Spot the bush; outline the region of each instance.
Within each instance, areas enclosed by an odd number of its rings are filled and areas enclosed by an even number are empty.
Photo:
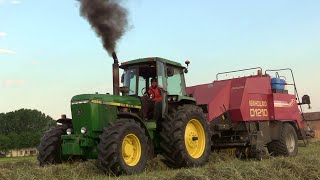
[[[37,110],[21,109],[16,111],[5,113],[7,114],[1,113],[0,116],[0,151],[6,151],[10,149],[17,149],[33,147],[37,146],[39,144],[39,140],[45,130],[49,129],[49,127],[55,125],[56,123],[52,118]]]

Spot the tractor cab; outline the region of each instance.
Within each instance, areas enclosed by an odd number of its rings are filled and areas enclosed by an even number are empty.
[[[151,79],[157,79],[158,86],[161,91],[162,101],[162,114],[168,111],[167,104],[171,102],[177,102],[182,99],[191,99],[186,96],[186,87],[185,83],[184,72],[187,72],[187,68],[178,63],[168,60],[161,58],[155,57],[153,58],[147,58],[134,60],[122,63],[120,68],[124,70],[121,79],[121,83],[123,83],[123,86],[119,88],[123,96],[124,95],[138,97],[141,99],[148,95],[147,93],[151,85]],[[141,105],[144,106],[143,100]]]
[[[160,58],[155,57],[155,58],[138,59],[127,62],[122,63],[120,67],[124,70],[121,80],[124,86],[128,87],[128,95],[131,96],[139,96],[139,97],[143,96],[150,86],[150,80],[155,77],[158,81],[158,85],[168,92],[168,95],[178,95],[182,96],[186,94],[185,88],[184,69],[186,68],[180,65],[182,64]]]

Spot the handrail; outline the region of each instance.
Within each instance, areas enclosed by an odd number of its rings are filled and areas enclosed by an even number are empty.
[[[262,73],[262,68],[260,67],[253,67],[255,68],[250,68],[238,70],[225,72],[218,73],[216,76],[216,80],[218,80],[218,76],[223,74],[227,74],[237,72],[245,71],[257,69],[260,69]]]
[[[267,70],[265,71],[265,75],[268,72],[273,72],[277,71],[275,72],[284,71],[290,71],[292,76],[293,84],[295,92],[296,97],[298,102],[298,106],[299,105],[302,118],[303,121],[306,122],[307,125],[310,129],[310,126],[304,115],[303,108],[302,110],[302,105],[300,99],[297,89],[295,80],[293,72],[293,70],[289,68],[285,68],[283,69]],[[305,139],[303,139],[305,146],[306,144]],[[308,140],[307,141],[308,143]]]
[[[297,98],[300,109],[303,119],[304,121],[305,119],[303,112],[302,106],[301,104],[299,95],[297,89],[295,80],[293,72],[294,71],[290,68],[283,68],[285,69],[281,69],[267,70],[265,72],[266,75],[268,71],[269,72],[273,72],[286,71],[290,71],[292,77],[293,83],[294,84],[290,84],[288,85],[293,85],[294,87],[295,94]]]

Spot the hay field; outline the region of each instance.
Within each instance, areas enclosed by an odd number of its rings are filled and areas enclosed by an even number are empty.
[[[224,153],[213,153],[208,164],[202,167],[185,169],[169,169],[157,158],[149,162],[149,163],[144,173],[137,175],[115,177],[111,175],[104,174],[96,167],[96,161],[90,161],[79,163],[56,165],[43,168],[39,167],[35,157],[19,158],[0,158],[0,179],[18,179],[22,180],[35,179],[66,179],[70,180],[75,179],[140,179],[176,179],[180,180],[233,179],[262,179],[288,179],[292,180],[299,179],[306,179],[310,180],[315,179],[320,179],[320,142],[315,142],[306,147],[299,147],[299,155],[295,157],[289,158],[279,157],[275,158],[267,156],[260,162],[253,160],[240,160],[228,155]]]

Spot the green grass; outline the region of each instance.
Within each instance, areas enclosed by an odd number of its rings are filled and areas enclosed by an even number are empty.
[[[267,157],[260,162],[253,160],[240,160],[222,153],[213,153],[207,165],[198,168],[180,169],[173,170],[168,168],[157,158],[149,162],[149,163],[145,171],[141,174],[137,175],[114,177],[111,175],[105,175],[96,167],[96,161],[91,161],[79,163],[55,165],[43,168],[39,167],[35,157],[19,158],[6,158],[0,159],[0,179],[72,179],[152,179],[170,179],[187,180],[210,179],[260,179],[264,180],[271,179],[288,179],[292,180],[299,179],[320,179],[320,142],[315,142],[306,147],[299,147],[299,152],[298,156],[289,158],[279,157],[275,158],[271,157]]]
[[[37,161],[36,156],[29,156],[25,157],[10,157],[0,158],[0,166],[2,162],[3,163],[10,162],[12,163],[13,162],[26,161],[30,161],[35,162]]]

